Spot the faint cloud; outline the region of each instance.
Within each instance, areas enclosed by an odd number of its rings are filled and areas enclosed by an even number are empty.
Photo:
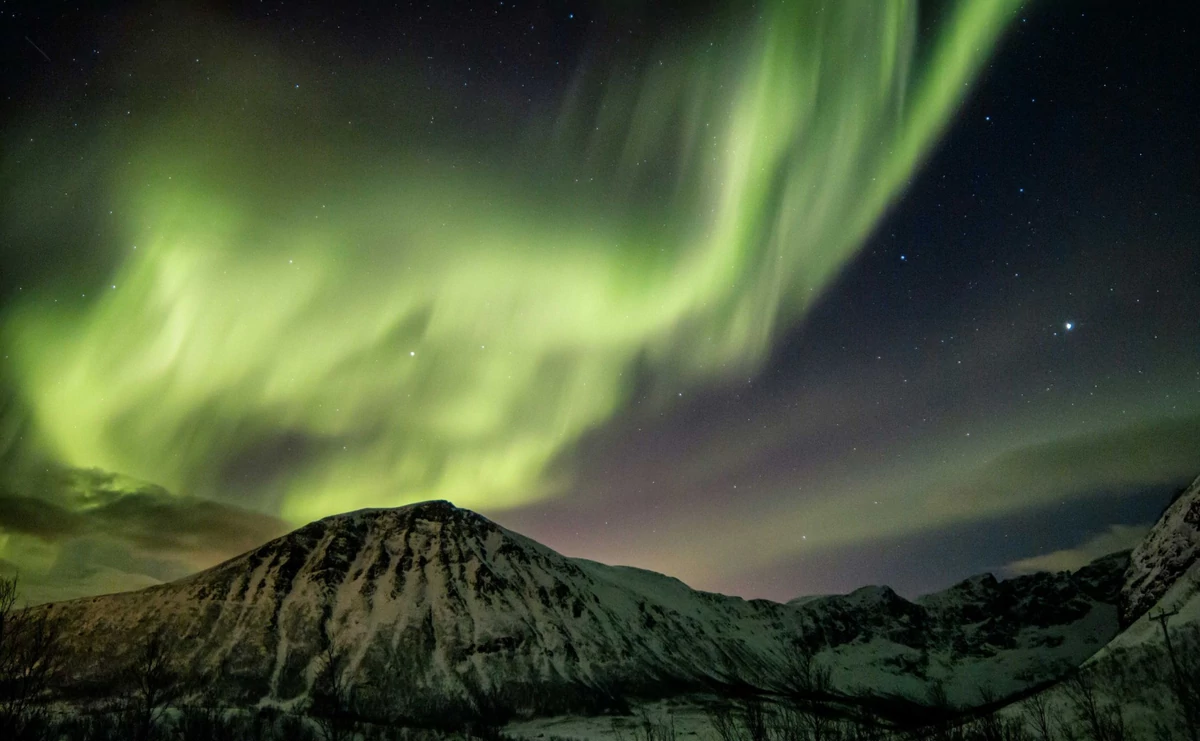
[[[22,604],[32,605],[66,600],[95,595],[137,590],[162,583],[150,576],[134,572],[126,572],[112,567],[102,566],[84,572],[60,575],[56,574],[46,577],[26,571],[16,570]]]
[[[288,531],[290,527],[281,519],[228,504],[202,498],[177,495],[155,485],[102,471],[46,466],[35,476],[10,476],[0,483],[0,571],[19,574],[23,599],[35,603],[139,588],[175,579],[238,555]]]
[[[70,483],[58,488],[44,489],[41,496],[25,496],[0,489],[0,532],[32,536],[51,543],[84,536],[110,538],[147,552],[187,557],[215,552],[233,555],[254,547],[289,530],[287,524],[275,517],[207,499],[174,495],[161,487],[123,480],[124,488],[112,486],[116,477],[101,471],[69,471]]]
[[[45,540],[54,541],[80,532],[83,526],[79,517],[72,512],[52,502],[36,498],[10,494],[0,491],[0,533],[13,532],[36,536]]]
[[[1112,553],[1131,549],[1139,543],[1151,529],[1149,525],[1118,525],[1111,525],[1107,531],[1097,534],[1075,547],[1056,551],[1015,561],[1005,566],[1004,571],[1011,575],[1020,575],[1042,572],[1074,571],[1101,557]]]

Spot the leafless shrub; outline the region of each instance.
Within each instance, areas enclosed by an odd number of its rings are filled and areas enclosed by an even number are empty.
[[[1032,729],[1038,741],[1054,741],[1055,736],[1053,731],[1048,693],[1043,691],[1032,695],[1021,703],[1021,713],[1025,720],[1028,727]]]
[[[43,699],[62,671],[60,633],[59,624],[45,612],[17,609],[18,581],[16,577],[0,578],[0,739],[34,739],[47,737],[48,716]]]
[[[239,736],[240,724],[226,712],[216,708],[196,706],[180,708],[179,716],[174,725],[174,737],[180,741],[214,741],[218,739],[227,739],[231,741]]]
[[[173,666],[167,637],[161,629],[149,634],[135,653],[123,673],[124,694],[122,713],[129,737],[137,741],[149,741],[161,735],[161,722],[172,701],[177,697],[180,688],[178,676]]]
[[[886,738],[892,738],[884,724],[864,709],[857,712],[842,707],[840,716],[828,707],[818,707],[816,703],[799,708],[792,700],[788,699],[778,704],[752,700],[739,705],[731,703],[710,707],[706,714],[714,736],[721,741],[881,741]]]
[[[617,741],[676,741],[676,732],[673,715],[668,713],[665,717],[652,717],[644,708],[638,715],[637,721],[629,729],[630,738],[626,740],[625,733],[615,719],[612,724],[613,736]]]
[[[768,741],[769,725],[769,715],[764,704],[757,701],[751,701],[745,705],[742,715],[747,741]]]
[[[733,705],[726,703],[709,707],[706,711],[708,722],[719,741],[748,741],[742,731],[744,727],[740,721]]]
[[[313,687],[309,711],[317,725],[318,734],[323,741],[349,741],[354,738],[358,727],[364,702],[363,686],[354,680],[351,672],[349,653],[334,632],[326,636],[318,661],[318,668]]]
[[[1073,712],[1079,727],[1091,741],[1124,741],[1126,737],[1124,718],[1120,707],[1114,700],[1105,701],[1098,690],[1095,677],[1080,670],[1062,684],[1062,690],[1066,700]]]
[[[278,718],[275,724],[276,738],[288,741],[311,741],[313,737],[312,729],[300,715],[286,714]]]
[[[1175,653],[1172,670],[1178,674],[1175,683],[1175,692],[1179,718],[1191,740],[1196,741],[1200,731],[1200,625],[1192,624],[1172,630],[1173,640],[1171,646]]]
[[[792,645],[791,650],[785,658],[783,687],[786,694],[793,698],[807,700],[827,698],[832,690],[832,668],[818,659],[814,650],[801,642],[797,642]]]

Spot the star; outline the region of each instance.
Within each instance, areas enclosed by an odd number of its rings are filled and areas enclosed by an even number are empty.
[[[1072,330],[1074,326],[1073,322],[1069,321],[1065,323],[1065,327],[1066,331],[1070,331]]]

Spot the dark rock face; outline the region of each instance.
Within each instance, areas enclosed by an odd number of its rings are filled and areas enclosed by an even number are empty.
[[[1132,562],[1132,551],[1122,551],[1102,557],[1083,567],[1073,574],[1074,580],[1084,592],[1095,599],[1109,603],[1115,603],[1119,600],[1124,584],[1125,575]]]
[[[1074,574],[1041,574],[1002,582],[986,574],[911,603],[885,587],[867,587],[846,595],[813,598],[787,605],[694,591],[678,580],[656,573],[568,558],[448,502],[429,502],[396,509],[367,510],[326,518],[190,578],[149,589],[44,606],[68,625],[70,658],[80,681],[103,685],[150,631],[169,635],[175,664],[197,686],[242,702],[290,702],[310,694],[324,650],[331,645],[344,659],[345,675],[379,689],[400,714],[431,706],[477,709],[500,706],[514,712],[543,713],[601,709],[617,696],[666,694],[728,685],[782,686],[797,651],[811,652],[838,669],[851,661],[853,672],[833,675],[835,683],[922,694],[925,680],[954,681],[956,672],[988,667],[1000,692],[1015,691],[1075,666],[1116,633],[1116,595],[1124,562],[1121,557],[1100,561]],[[1036,655],[1038,663],[1014,663],[1008,652]],[[915,682],[894,690],[896,677]]]
[[[1129,566],[1119,598],[1121,626],[1128,626],[1149,610],[1200,558],[1200,478],[1198,478],[1172,502],[1153,529],[1132,552]]]
[[[1022,632],[1032,628],[1050,629],[1074,624],[1086,618],[1096,604],[1114,605],[1128,560],[1128,553],[1117,553],[1100,559],[1074,573],[1038,573],[1000,582],[989,574],[967,580],[943,592],[918,600],[933,613],[934,634],[955,647],[955,653],[984,656],[988,650],[1017,648]],[[1057,639],[1048,638],[1041,641],[1044,646],[1056,644]]]

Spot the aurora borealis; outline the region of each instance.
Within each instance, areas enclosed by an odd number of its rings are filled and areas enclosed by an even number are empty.
[[[886,578],[885,541],[946,533],[1081,502],[1109,519],[1067,528],[1032,552],[988,553],[996,568],[1140,525],[1165,490],[1200,468],[1197,330],[1160,297],[1196,267],[1194,221],[1129,231],[1175,242],[1130,247],[1120,227],[1055,203],[1050,186],[1074,194],[1106,173],[1044,170],[1045,236],[1017,235],[1012,193],[969,208],[988,228],[945,227],[931,211],[964,208],[986,182],[922,186],[945,153],[964,161],[981,148],[955,141],[995,55],[1020,54],[1025,24],[1053,20],[1009,0],[925,5],[868,1],[689,7],[493,5],[397,10],[373,17],[309,7],[118,6],[95,22],[63,7],[24,14],[39,50],[21,49],[20,109],[5,119],[3,248],[0,558],[54,596],[151,582],[206,565],[292,525],[343,511],[445,497],[571,554],[654,568],[701,587],[782,598],[809,590],[852,586],[848,572],[815,577],[795,560],[856,552]],[[860,276],[886,259],[889,271],[927,271],[925,316],[875,302],[899,279]],[[1051,254],[1054,269],[1031,266],[1032,295],[1005,282],[1026,256]],[[994,138],[967,171],[1025,157]],[[1120,310],[1098,304],[1112,277],[1122,274]],[[1143,320],[1162,328],[1163,342],[1138,347]],[[1134,253],[1140,274],[1167,274],[1156,284],[1121,269]],[[1061,389],[1030,406],[1023,396],[1047,385]]]

